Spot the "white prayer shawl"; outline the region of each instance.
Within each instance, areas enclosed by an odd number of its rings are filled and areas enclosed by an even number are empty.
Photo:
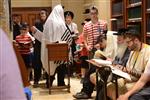
[[[33,35],[37,40],[41,42],[42,40],[43,33],[35,27],[33,27],[37,30]]]
[[[66,27],[64,17],[64,13],[63,9],[61,5],[56,5],[58,6],[55,6],[51,13],[46,21],[44,25],[43,35],[41,41],[42,44],[41,49],[41,58],[43,65],[44,69],[48,72],[49,72],[48,69],[48,54],[46,46],[49,42],[50,43],[58,41],[61,42],[61,38],[62,36],[65,32],[67,28]],[[53,75],[56,69],[56,68],[58,65],[51,61],[50,64],[50,75]]]

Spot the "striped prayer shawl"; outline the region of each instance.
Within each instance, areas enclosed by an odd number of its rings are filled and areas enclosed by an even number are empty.
[[[66,41],[70,46],[73,40],[70,32],[69,29],[66,29],[66,30],[62,36],[61,39],[62,41]]]
[[[66,41],[66,44],[67,42],[69,46],[70,46],[73,40],[69,29],[68,30],[68,26],[66,30],[64,33],[61,38],[62,41]],[[66,62],[62,61],[54,61],[55,64],[64,64]],[[69,50],[69,52],[70,52],[70,51]]]

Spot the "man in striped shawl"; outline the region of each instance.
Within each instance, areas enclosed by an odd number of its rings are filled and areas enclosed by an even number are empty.
[[[41,42],[41,58],[43,65],[43,66],[47,73],[49,72],[48,69],[48,52],[46,46],[47,44],[56,42],[60,42],[65,41],[70,45],[72,41],[71,35],[65,24],[64,16],[64,12],[62,7],[61,5],[57,5],[57,7],[56,5],[47,19],[44,25],[44,28],[42,36],[39,31],[38,29],[36,33],[34,36],[38,38]],[[52,62],[51,60],[50,65],[50,70],[51,68],[49,75],[51,75],[51,79],[53,79],[55,73],[56,67],[60,65],[60,63]],[[52,83],[52,80],[51,81]]]

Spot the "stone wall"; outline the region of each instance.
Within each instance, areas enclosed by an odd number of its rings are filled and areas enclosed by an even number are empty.
[[[10,28],[9,25],[10,27],[9,22],[9,2],[8,4],[9,0],[0,0],[0,28],[1,28],[7,33],[10,38],[11,36],[10,32]]]

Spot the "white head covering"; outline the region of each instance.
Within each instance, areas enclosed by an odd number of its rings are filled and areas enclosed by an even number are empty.
[[[42,40],[41,44],[42,42],[41,53],[41,58],[43,65],[43,66],[48,73],[48,58],[47,60],[48,53],[47,55],[48,51],[47,53],[46,43],[47,44],[52,42],[61,41],[61,38],[67,28],[66,27],[64,17],[64,13],[63,9],[61,5],[56,5],[58,6],[55,6],[48,18],[45,23],[43,33]],[[50,64],[51,67],[50,70],[51,68],[50,72],[51,70],[50,74],[53,75],[57,66],[57,65],[52,62]]]
[[[48,18],[45,23],[43,32],[45,37],[44,37],[47,41],[52,42],[61,41],[61,37],[65,31],[66,29],[66,27],[64,17],[64,13],[63,9],[61,5],[56,5],[58,6],[55,6]]]

